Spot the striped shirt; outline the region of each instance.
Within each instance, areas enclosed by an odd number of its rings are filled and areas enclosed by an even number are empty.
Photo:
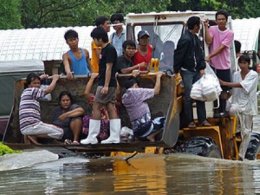
[[[42,89],[36,88],[27,88],[22,92],[19,110],[20,131],[21,130],[22,131],[28,127],[34,125],[38,124],[41,120],[40,111],[40,104],[38,100],[39,98],[44,97],[45,93],[46,92]]]

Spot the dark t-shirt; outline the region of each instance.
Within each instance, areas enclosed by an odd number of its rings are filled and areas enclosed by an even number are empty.
[[[71,118],[67,118],[63,121],[60,120],[59,117],[61,114],[65,113],[61,107],[59,106],[55,108],[52,114],[52,122],[53,124],[58,126],[62,128],[69,128],[70,124]],[[80,106],[76,104],[72,104],[68,110],[66,111],[70,111],[80,107]]]
[[[117,59],[117,68],[119,73],[123,73],[120,71],[125,68],[127,68],[133,66],[133,62],[125,57],[123,54],[121,57],[120,55]]]
[[[98,85],[100,86],[104,86],[105,82],[106,68],[106,64],[108,63],[112,63],[111,79],[110,80],[109,87],[116,87],[117,83],[116,82],[115,74],[117,70],[116,66],[117,62],[117,53],[115,48],[109,43],[106,47],[101,50],[101,58],[99,64],[99,70]]]

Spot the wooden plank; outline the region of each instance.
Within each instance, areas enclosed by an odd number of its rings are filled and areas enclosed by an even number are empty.
[[[17,150],[30,149],[37,149],[35,148],[42,149],[46,149],[56,153],[55,150],[57,151],[62,149],[63,148],[72,151],[89,153],[98,152],[107,152],[120,151],[127,152],[140,151],[144,151],[146,147],[152,146],[157,147],[163,147],[166,145],[162,142],[135,142],[131,143],[127,143],[109,144],[96,144],[90,145],[92,144],[86,145],[81,145],[83,144],[77,145],[56,144],[51,144],[35,145],[31,144],[15,143],[4,143],[13,149]]]

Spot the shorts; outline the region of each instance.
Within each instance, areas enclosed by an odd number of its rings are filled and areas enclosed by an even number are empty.
[[[24,135],[36,135],[34,136],[41,135],[47,135],[52,138],[57,139],[62,139],[63,133],[64,133],[62,128],[60,128],[54,125],[41,122],[40,122],[36,124],[28,127],[24,129],[21,133]]]
[[[98,86],[96,90],[95,98],[95,102],[102,104],[115,103],[116,99],[116,88],[114,87],[109,87],[108,89],[108,93],[106,94],[101,94],[101,89],[102,91],[103,86]]]

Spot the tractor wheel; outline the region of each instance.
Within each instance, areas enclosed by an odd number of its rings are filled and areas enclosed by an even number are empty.
[[[183,144],[182,149],[183,152],[197,155],[205,157],[216,158],[221,158],[221,154],[219,148],[215,142],[214,141],[214,140],[208,137],[196,136],[187,141]]]

